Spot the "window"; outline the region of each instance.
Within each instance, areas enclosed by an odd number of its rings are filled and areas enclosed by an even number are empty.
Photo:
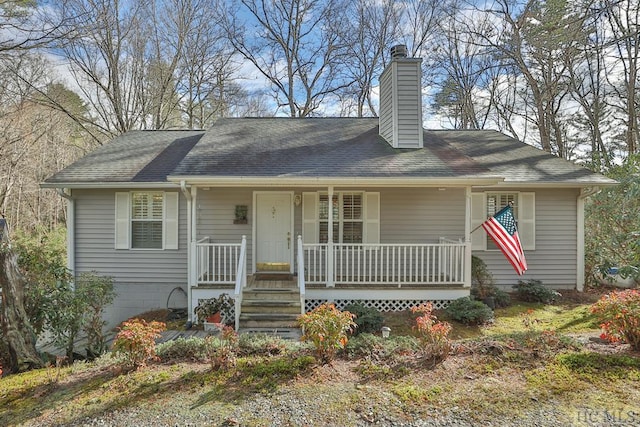
[[[135,192],[116,192],[115,249],[178,249],[178,192],[151,192],[137,191]]]
[[[131,204],[132,209],[131,216],[131,248],[158,249],[162,248],[163,241],[162,237],[163,223],[163,193],[148,193],[137,192],[132,193]]]
[[[340,193],[333,195],[332,201],[333,223],[333,241],[336,243],[363,243],[363,209],[362,205],[363,201],[362,193]],[[329,206],[327,194],[320,194],[319,199],[319,239],[320,243],[328,243],[328,220]]]
[[[380,243],[380,192],[340,192],[334,194],[331,201],[331,207],[333,214],[332,220],[333,226],[332,235],[334,243]],[[302,196],[303,243],[327,243],[329,230],[329,197],[327,193],[311,192],[304,192]]]
[[[518,225],[518,193],[487,193],[487,207],[486,218],[494,215],[509,203],[513,203],[513,213],[516,220],[516,224]],[[486,250],[500,250],[493,240],[489,238],[486,245]]]
[[[514,215],[517,221],[518,233],[524,250],[535,250],[535,192],[480,192],[476,193],[472,193],[471,229],[476,231],[471,234],[472,250],[498,250],[497,246],[486,234],[481,228],[477,229],[488,217],[493,215],[505,206],[508,202],[513,202]]]

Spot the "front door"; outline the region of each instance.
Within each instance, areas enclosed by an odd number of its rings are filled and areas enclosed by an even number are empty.
[[[292,193],[264,192],[266,193],[256,193],[256,271],[274,271],[291,272],[292,249],[293,245],[292,226]]]

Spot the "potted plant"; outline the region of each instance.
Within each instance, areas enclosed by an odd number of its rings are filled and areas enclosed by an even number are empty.
[[[224,293],[217,297],[201,300],[200,299],[198,304],[194,309],[194,313],[195,313],[199,323],[203,323],[206,331],[214,328],[213,324],[219,324],[229,322],[232,317],[231,315],[234,305],[234,301],[228,294]]]

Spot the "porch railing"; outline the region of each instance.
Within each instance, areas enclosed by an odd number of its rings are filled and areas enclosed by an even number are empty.
[[[300,294],[301,310],[301,314],[305,314],[305,297],[306,292],[305,275],[300,273],[300,272],[305,270],[305,265],[304,252],[302,240],[302,236],[299,235],[297,239],[297,262],[298,274],[297,278],[298,286]]]
[[[240,250],[239,259],[237,266],[234,296],[235,306],[235,330],[238,331],[239,327],[240,318],[242,302],[242,293],[247,284],[247,273],[246,236],[243,235],[242,238]]]
[[[197,284],[231,284],[235,285],[237,279],[242,243],[233,244],[231,243],[210,243],[208,237],[199,240],[196,244],[196,262]]]
[[[405,285],[418,285],[422,284],[441,285],[464,284],[465,262],[465,243],[448,242],[435,244],[332,244],[333,247],[331,251],[328,244],[303,244],[304,273],[306,284],[332,284]],[[330,261],[329,254],[333,257]]]

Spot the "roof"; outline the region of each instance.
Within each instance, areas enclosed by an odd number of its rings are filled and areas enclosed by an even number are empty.
[[[171,180],[190,179],[214,180],[248,178],[277,180],[290,179],[414,179],[432,182],[452,180],[503,180],[507,183],[546,184],[560,184],[574,186],[613,184],[612,180],[497,132],[485,130],[463,131],[424,131],[424,149],[394,149],[378,134],[378,118],[230,118],[219,120],[209,131],[133,131],[122,135],[46,180],[44,186],[65,186],[118,183],[165,183]]]

